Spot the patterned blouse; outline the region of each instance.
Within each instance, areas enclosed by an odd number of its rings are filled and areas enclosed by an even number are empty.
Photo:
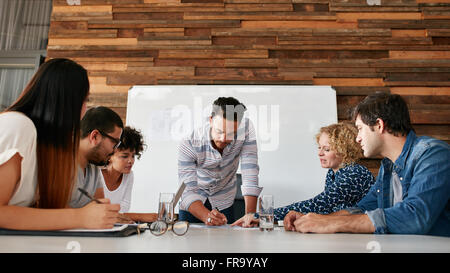
[[[275,221],[283,220],[287,213],[292,210],[303,213],[307,213],[311,212],[321,214],[327,214],[355,206],[368,192],[375,180],[371,172],[364,166],[355,163],[346,166],[338,170],[335,174],[331,168],[327,173],[325,187],[324,191],[313,198],[303,201],[297,202],[287,206],[274,209],[274,215]]]

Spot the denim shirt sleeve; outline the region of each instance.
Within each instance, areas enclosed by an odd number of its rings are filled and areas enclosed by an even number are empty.
[[[382,165],[381,167],[377,177],[375,184],[371,187],[368,193],[357,203],[357,207],[360,208],[362,212],[367,211],[374,210],[379,207],[378,206],[378,201],[377,192],[381,187],[382,186],[382,182],[380,178],[383,177],[384,170]]]
[[[344,210],[351,214],[362,214],[365,212],[358,207],[350,207],[345,209]]]
[[[365,213],[369,218],[375,228],[375,234],[383,234],[388,233],[385,217],[384,210],[380,208],[370,211],[366,211]]]
[[[368,193],[358,202],[356,207],[351,207],[344,210],[348,211],[351,214],[361,214],[366,213],[371,221],[375,228],[375,233],[386,233],[386,226],[384,218],[384,214],[383,210],[378,208],[378,199],[377,192],[382,186],[381,176],[383,178],[384,170],[383,165],[381,165],[375,184],[371,187]]]
[[[421,154],[417,163],[414,167],[414,172],[407,195],[402,202],[398,203],[393,207],[368,211],[367,214],[374,224],[376,229],[375,233],[417,234],[426,234],[432,227],[442,211],[445,207],[450,194],[450,165],[449,156],[450,152],[447,147],[438,146],[431,149],[427,149]]]

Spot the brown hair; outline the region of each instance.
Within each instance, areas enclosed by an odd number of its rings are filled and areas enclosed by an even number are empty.
[[[73,187],[76,171],[76,161],[79,147],[81,110],[89,92],[89,82],[87,72],[82,66],[68,59],[52,59],[41,65],[20,96],[6,111],[15,111],[22,112],[33,121],[37,132],[37,146],[36,150],[37,160],[38,199],[35,206],[39,208],[64,208],[68,205]]]
[[[398,136],[398,135],[405,136],[412,130],[413,132],[414,130],[411,124],[408,107],[404,99],[399,94],[390,94],[379,91],[369,95],[354,108],[352,115],[353,122],[359,115],[364,124],[369,125],[373,132],[373,127],[376,123],[379,117],[385,124],[388,133]]]
[[[354,163],[358,162],[359,159],[363,156],[361,146],[356,142],[356,138],[358,133],[357,129],[352,123],[348,122],[339,122],[341,123],[334,124],[324,127],[320,128],[319,132],[316,136],[317,143],[319,143],[320,136],[325,133],[329,136],[330,148],[338,154],[342,159],[342,163],[340,167]]]

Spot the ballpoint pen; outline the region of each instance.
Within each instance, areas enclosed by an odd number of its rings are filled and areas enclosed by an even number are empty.
[[[215,210],[220,213],[219,209],[215,206],[213,206],[213,210]],[[226,221],[223,222],[226,223]]]
[[[93,197],[85,190],[81,188],[78,188],[78,189],[81,193],[87,197],[92,201],[94,201],[99,204],[104,204],[101,201]],[[121,214],[119,214],[119,218],[123,221],[135,223],[133,220],[126,216]]]
[[[102,204],[102,202],[97,199],[93,197],[85,190],[81,188],[78,188],[78,189],[81,193],[87,197],[92,201],[94,201],[99,204]]]
[[[208,223],[211,223],[212,221],[211,217],[208,217],[207,220]],[[217,208],[218,207],[213,206],[211,212],[214,210],[219,211]]]

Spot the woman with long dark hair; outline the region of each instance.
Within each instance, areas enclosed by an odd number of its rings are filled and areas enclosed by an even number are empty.
[[[68,205],[73,190],[76,171],[76,162],[80,136],[80,120],[86,109],[86,103],[89,93],[89,82],[87,72],[82,66],[68,59],[52,59],[41,65],[18,99],[0,115],[0,228],[39,230],[44,230],[78,228],[110,228],[118,219],[119,205],[111,205],[107,199],[103,200],[103,204],[92,203],[80,209],[70,209]]]

